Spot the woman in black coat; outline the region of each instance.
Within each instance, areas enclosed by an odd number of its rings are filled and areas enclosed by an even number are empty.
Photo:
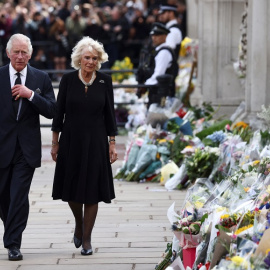
[[[60,199],[68,203],[74,215],[76,224],[74,236],[74,243],[77,248],[82,245],[81,255],[92,255],[91,235],[98,209],[98,203],[102,201],[109,204],[115,197],[112,173],[111,164],[117,160],[117,153],[115,147],[115,136],[117,132],[114,110],[114,102],[112,80],[110,76],[99,72],[102,63],[108,60],[108,56],[105,52],[102,44],[88,37],[83,37],[74,48],[71,57],[72,61],[71,64],[76,70],[63,76],[60,83],[57,101],[58,109],[57,116],[53,119],[52,130],[52,157],[56,164],[52,196],[55,199]]]

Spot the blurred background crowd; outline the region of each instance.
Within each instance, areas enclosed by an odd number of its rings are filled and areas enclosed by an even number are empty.
[[[12,34],[19,33],[25,34],[31,39],[34,49],[30,64],[40,69],[51,69],[62,70],[70,68],[70,56],[72,49],[82,36],[89,36],[103,43],[106,51],[109,56],[109,62],[105,63],[101,68],[111,68],[116,60],[120,60],[126,57],[130,57],[135,69],[139,63],[139,56],[142,46],[149,41],[149,33],[153,22],[159,21],[159,6],[165,2],[161,0],[101,0],[97,1],[91,0],[5,0],[0,3],[0,46],[1,50],[0,59],[0,66],[9,62],[5,52],[7,41]],[[178,19],[181,26],[183,40],[186,35],[186,5],[185,0],[170,0],[165,3],[177,5],[178,9]],[[60,78],[52,78],[57,80]]]

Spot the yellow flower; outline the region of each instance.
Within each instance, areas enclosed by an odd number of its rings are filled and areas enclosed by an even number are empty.
[[[228,209],[226,207],[222,207],[221,206],[217,207],[216,211],[219,212],[221,212],[225,210],[227,211]]]
[[[268,185],[266,191],[266,192],[270,194],[270,185]]]
[[[187,37],[185,37],[185,38],[181,43],[180,56],[182,57],[186,56],[187,50],[187,45],[192,42],[192,39],[191,39]]]
[[[255,166],[260,163],[260,160],[257,160],[253,161],[252,165]]]
[[[223,215],[219,218],[224,219],[230,217],[230,215],[229,214],[225,214]]]
[[[159,144],[164,143],[168,142],[167,141],[166,139],[160,139],[159,142]]]
[[[131,61],[129,57],[125,57],[124,60],[126,64],[126,65],[130,65],[131,63]]]
[[[237,235],[246,230],[254,226],[251,224],[248,225],[238,229],[235,231],[235,235]]]
[[[240,121],[238,122],[232,126],[233,130],[235,128],[241,127],[245,129],[246,128],[249,126],[248,124],[242,121]]]
[[[247,267],[247,263],[244,258],[243,258],[239,256],[235,256],[231,258],[231,261],[237,266],[242,266]]]
[[[125,57],[122,61],[116,60],[111,68],[113,70],[122,70],[131,69],[133,68],[133,64],[131,62],[129,57]],[[126,79],[128,79],[131,74],[132,76],[132,73],[130,72],[127,72],[123,73],[114,73],[112,74],[112,78],[113,82],[118,81],[116,82],[121,82]]]
[[[197,201],[194,203],[195,207],[195,208],[199,209],[203,207],[204,203]]]
[[[250,187],[244,187],[245,192],[247,193],[250,189]]]

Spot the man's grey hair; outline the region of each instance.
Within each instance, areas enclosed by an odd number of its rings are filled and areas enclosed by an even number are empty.
[[[33,46],[32,48],[31,40],[26,36],[22,34],[15,34],[11,36],[7,44],[6,48],[9,54],[10,52],[11,54],[12,45],[13,47],[13,42],[16,40],[22,41],[26,41],[26,42],[28,46],[28,53],[31,55],[33,51]]]

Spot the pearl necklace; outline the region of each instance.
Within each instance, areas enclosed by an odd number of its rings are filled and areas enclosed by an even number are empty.
[[[93,82],[95,78],[95,73],[97,72],[93,71],[92,76],[89,82],[90,83],[85,82],[83,78],[81,73],[81,69],[79,69],[79,77],[82,82],[85,86],[85,92],[87,92],[89,86],[92,85]]]

